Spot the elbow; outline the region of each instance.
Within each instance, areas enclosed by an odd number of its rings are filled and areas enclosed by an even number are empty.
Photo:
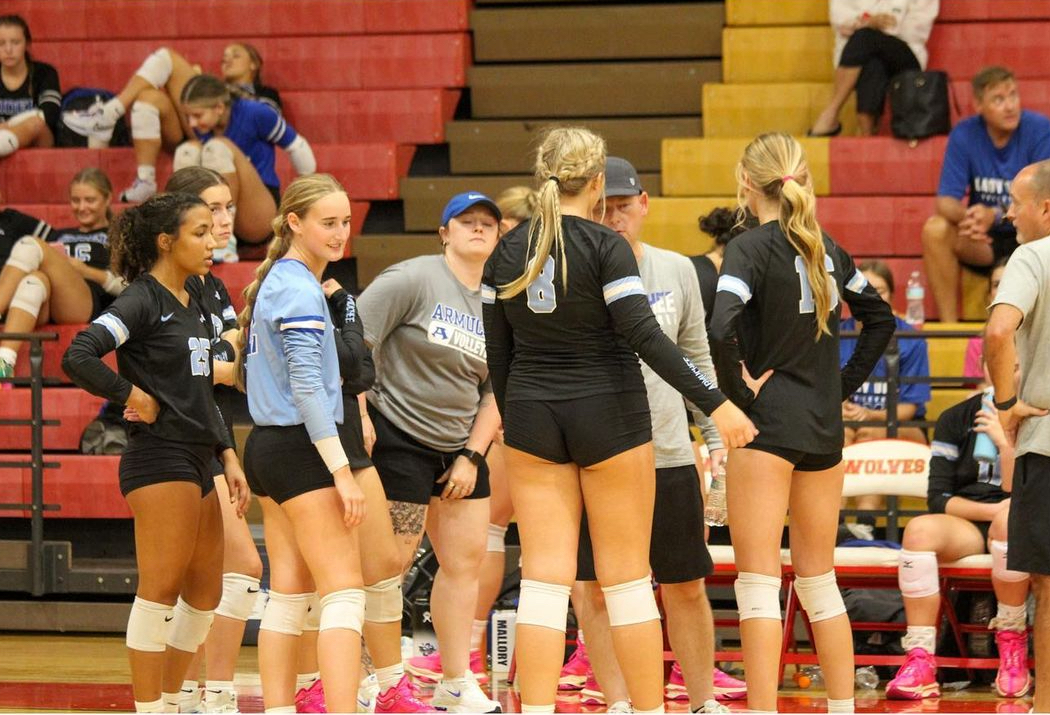
[[[996,320],[990,320],[985,328],[984,339],[986,352],[990,354],[995,352],[1012,341],[1014,336],[1014,329]]]

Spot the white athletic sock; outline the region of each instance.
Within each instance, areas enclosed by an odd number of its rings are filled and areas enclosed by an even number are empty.
[[[156,183],[156,167],[148,165],[139,165],[137,169],[137,176],[140,180]]]
[[[111,125],[115,124],[126,113],[126,109],[121,103],[117,97],[113,97],[102,105],[102,116],[106,124]]]
[[[521,713],[555,713],[555,704],[545,705],[531,705],[521,704]]]
[[[828,713],[854,713],[856,710],[854,698],[842,699],[835,699],[827,698]]]
[[[174,693],[162,693],[163,708],[163,712],[175,713],[179,713],[179,705],[180,695],[179,691]]]
[[[902,639],[901,644],[906,652],[915,648],[920,648],[926,651],[931,655],[935,654],[937,630],[935,626],[908,626],[906,634]]]
[[[296,687],[297,690],[310,688],[320,677],[319,671],[314,673],[297,674]]]
[[[6,157],[18,150],[20,143],[18,136],[8,129],[0,129],[0,157]]]
[[[164,713],[164,703],[163,698],[152,701],[134,701],[135,712],[140,713]]]
[[[196,691],[199,687],[199,683],[195,680],[190,680],[188,679],[183,681],[181,688],[181,692],[192,692]]]
[[[397,664],[381,668],[376,668],[374,673],[378,681],[379,689],[382,694],[391,688],[396,687],[404,676],[405,672],[403,663],[399,662]]]
[[[989,623],[989,629],[1021,632],[1027,629],[1027,610],[1025,605],[1013,606],[998,602],[996,615]]]
[[[470,648],[473,652],[481,649],[484,638],[485,638],[488,621],[476,619],[473,621],[470,644]]]
[[[17,359],[17,353],[14,349],[3,347],[5,348],[0,348],[0,359],[7,363],[13,367],[16,363]]]
[[[234,693],[235,691],[235,686],[234,681],[206,680],[205,687],[207,697],[210,691],[220,691]],[[212,695],[219,695],[217,692]]]

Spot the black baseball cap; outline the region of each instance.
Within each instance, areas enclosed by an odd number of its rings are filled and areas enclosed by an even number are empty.
[[[605,186],[605,197],[633,196],[639,195],[644,191],[637,172],[631,163],[621,157],[609,156],[606,161],[605,175],[606,179]]]

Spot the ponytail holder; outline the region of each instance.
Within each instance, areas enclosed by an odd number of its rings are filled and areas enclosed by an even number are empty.
[[[552,175],[548,177],[548,180],[554,182],[556,186],[557,185],[560,185],[560,182],[557,176]]]
[[[782,184],[783,184],[790,180],[795,180],[795,177],[792,175],[786,175],[781,178]]]

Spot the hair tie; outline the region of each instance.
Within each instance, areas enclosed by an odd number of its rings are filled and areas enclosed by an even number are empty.
[[[790,180],[795,180],[795,177],[792,175],[786,175],[781,178],[782,184],[783,184]]]
[[[557,176],[552,175],[548,177],[548,180],[553,182],[557,185],[560,185],[560,181]]]

